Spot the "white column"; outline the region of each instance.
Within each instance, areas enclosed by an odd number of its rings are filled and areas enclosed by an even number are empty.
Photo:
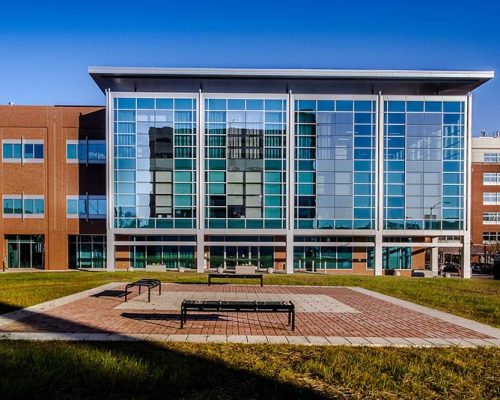
[[[196,178],[197,186],[196,205],[197,227],[197,244],[196,248],[197,258],[197,273],[204,273],[205,263],[204,241],[205,203],[205,197],[204,170],[205,172],[204,161],[205,135],[204,122],[204,97],[200,88],[197,98],[197,121],[196,162]]]
[[[197,244],[196,249],[197,255],[196,253],[197,258],[196,267],[198,273],[203,273],[204,271],[204,260],[205,256],[204,251],[204,241],[203,234],[198,233],[197,236]]]
[[[466,233],[463,238],[462,264],[461,273],[462,278],[470,279],[471,277],[471,245],[470,232],[466,232]]]
[[[462,266],[462,278],[471,278],[471,203],[472,199],[471,186],[471,172],[472,168],[471,155],[472,121],[472,97],[470,93],[467,97],[466,108],[466,123],[467,129],[465,133],[465,158],[464,162],[465,166],[465,181],[464,186],[465,200],[465,231],[463,237]]]
[[[106,96],[106,149],[107,153],[106,162],[106,191],[107,207],[106,230],[106,267],[107,271],[115,271],[115,256],[114,235],[113,231],[114,225],[114,160],[113,110],[113,100],[110,89],[106,89]]]
[[[295,179],[294,175],[295,167],[294,163],[295,155],[295,143],[294,138],[295,134],[294,113],[294,97],[291,91],[289,91],[287,101],[287,120],[286,133],[287,137],[286,162],[287,167],[286,176],[286,202],[287,206],[285,211],[286,215],[286,226],[287,230],[286,237],[286,273],[291,275],[294,271],[294,254],[293,243],[294,239],[295,209]]]
[[[376,232],[375,237],[374,260],[374,273],[377,277],[383,275],[383,249],[382,245],[383,237],[382,233],[383,229],[383,187],[384,165],[383,161],[384,149],[384,99],[380,91],[377,98],[377,118],[376,141],[376,151],[375,180],[375,226]]]
[[[431,248],[431,263],[432,275],[434,276],[438,276],[439,266],[439,249],[437,246]],[[432,243],[438,243],[439,239],[438,237],[434,237],[433,239],[432,237]]]
[[[382,234],[378,232],[375,236],[374,260],[374,272],[375,276],[379,276],[383,275],[383,255],[382,238]]]
[[[294,271],[294,259],[293,238],[293,232],[289,230],[287,231],[286,242],[286,273],[291,275]]]
[[[108,272],[112,272],[115,271],[115,253],[114,236],[113,232],[109,229],[107,229],[106,240],[106,268]]]

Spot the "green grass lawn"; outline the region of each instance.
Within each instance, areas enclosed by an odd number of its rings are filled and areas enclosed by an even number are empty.
[[[368,277],[348,275],[321,275],[305,274],[283,275],[265,275],[265,284],[294,285],[325,285],[358,286],[472,319],[495,326],[500,328],[500,282],[491,280],[481,279],[464,280],[460,279],[440,279],[410,278],[386,276],[382,277]],[[165,282],[206,282],[206,276],[194,273],[153,273],[131,272],[77,272],[43,273],[12,273],[0,274],[0,314],[13,310],[74,293],[113,281],[130,281],[145,277],[156,277]],[[245,280],[239,283],[257,283]]]
[[[399,348],[316,347],[277,345],[260,345],[169,343],[134,343],[4,342],[0,344],[0,398],[5,399],[218,399],[481,399],[493,399],[499,396],[500,349],[491,348],[463,349],[451,348],[429,349]]]

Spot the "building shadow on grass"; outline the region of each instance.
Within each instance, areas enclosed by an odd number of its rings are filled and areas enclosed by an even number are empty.
[[[28,331],[38,332],[45,331],[57,332],[62,340],[42,342],[14,341],[0,341],[0,395],[1,399],[151,399],[321,399],[326,397],[310,388],[299,387],[296,382],[279,380],[275,376],[280,371],[268,371],[264,373],[236,364],[238,350],[247,345],[223,345],[186,343],[182,344],[138,341],[126,335],[105,331],[49,315],[31,311],[22,310],[17,312],[1,316],[22,322]],[[114,341],[75,341],[70,332],[88,332],[112,335]],[[259,345],[259,352],[265,351],[265,345]],[[0,309],[8,305],[0,303]],[[64,341],[65,335],[72,341]],[[227,363],[224,357],[233,361]]]

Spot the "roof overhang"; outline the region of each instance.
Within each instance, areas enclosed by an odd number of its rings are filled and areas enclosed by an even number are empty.
[[[494,71],[441,71],[419,70],[352,70],[330,69],[245,69],[223,68],[157,68],[135,67],[89,67],[88,72],[103,92],[107,89],[120,92],[196,92],[200,89],[207,92],[227,92],[285,93],[291,90],[295,93],[374,94],[381,92],[385,94],[412,95],[465,95],[494,77]]]

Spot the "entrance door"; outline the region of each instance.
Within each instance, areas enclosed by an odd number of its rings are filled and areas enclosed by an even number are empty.
[[[314,272],[314,263],[316,256],[314,249],[310,248],[306,248],[305,255],[305,270],[307,271]]]
[[[43,268],[44,248],[44,239],[42,235],[13,235],[6,237],[7,241],[8,257],[8,268]]]
[[[93,268],[104,268],[104,267],[105,261],[104,263],[105,258],[104,247],[103,243],[94,243],[93,246]]]
[[[133,249],[133,255],[132,266],[134,269],[137,268],[145,268],[146,266],[146,246],[134,246]]]
[[[261,268],[266,268],[273,267],[274,263],[274,251],[273,247],[241,246],[226,246],[224,247],[214,246],[210,248],[210,268],[216,268],[220,266],[229,269],[234,269],[236,265],[252,265]]]
[[[20,268],[31,268],[31,246],[29,242],[21,242],[19,245],[19,264]]]
[[[407,247],[386,247],[383,251],[383,268],[388,270],[399,269],[410,269],[412,260],[411,248]]]
[[[13,242],[9,241],[8,244],[8,268],[19,268],[19,243],[17,242]]]

